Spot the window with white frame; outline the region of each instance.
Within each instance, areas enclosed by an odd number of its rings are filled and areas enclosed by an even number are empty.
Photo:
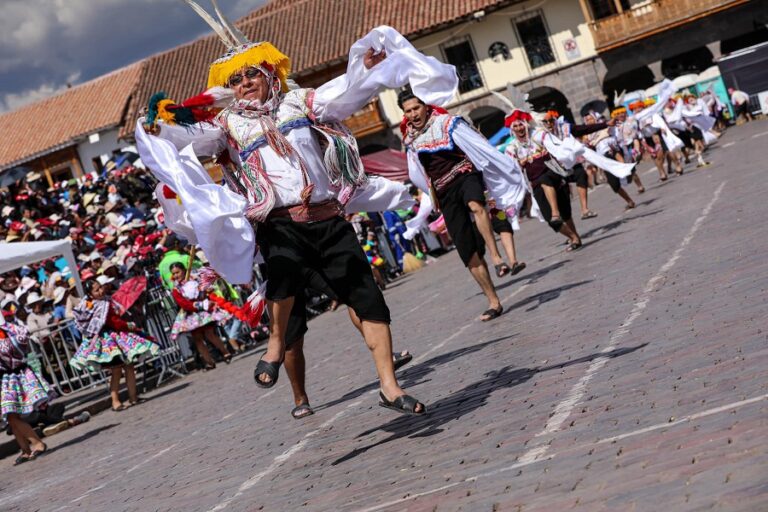
[[[444,56],[445,61],[455,66],[459,77],[459,93],[465,93],[485,86],[477,63],[476,55],[469,36],[465,36],[441,45],[441,49]]]
[[[517,31],[519,39],[523,46],[531,68],[534,69],[551,63],[556,62],[555,53],[550,43],[549,34],[544,18],[541,12],[537,11],[522,17],[516,18],[513,22]]]

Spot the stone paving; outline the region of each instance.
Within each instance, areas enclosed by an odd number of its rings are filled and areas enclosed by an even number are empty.
[[[476,321],[487,305],[455,254],[447,254],[425,269],[393,283],[385,294],[392,310],[395,349],[409,348],[417,358],[401,372],[403,386],[427,404],[431,414],[423,418],[402,417],[378,407],[373,365],[365,347],[342,309],[311,321],[307,342],[310,396],[317,414],[299,422],[290,418],[291,392],[284,373],[275,390],[263,391],[253,384],[252,371],[260,351],[211,372],[194,374],[151,393],[146,404],[121,413],[100,413],[90,423],[48,439],[50,454],[15,469],[10,458],[0,461],[0,510],[220,511],[273,510],[409,511],[682,510],[768,510],[768,319],[765,296],[768,289],[768,234],[763,221],[768,210],[765,162],[768,122],[757,122],[730,129],[708,156],[714,165],[659,184],[655,171],[642,173],[648,189],[641,197],[630,187],[639,208],[623,214],[623,203],[603,185],[591,193],[590,202],[600,217],[576,223],[586,242],[581,252],[565,253],[561,238],[536,221],[525,221],[515,240],[528,269],[514,278],[496,279],[507,312],[493,323]]]

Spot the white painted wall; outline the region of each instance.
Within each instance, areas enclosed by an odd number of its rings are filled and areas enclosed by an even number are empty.
[[[489,90],[500,90],[509,82],[515,83],[556,70],[563,66],[597,56],[592,35],[577,1],[573,0],[534,0],[521,4],[517,4],[503,10],[489,14],[479,21],[470,22],[412,41],[415,47],[426,54],[443,60],[440,45],[466,35],[470,36],[478,61],[478,65],[484,81],[484,87],[457,96],[453,104],[463,102],[488,94]],[[550,32],[550,43],[555,53],[556,62],[531,70],[524,49],[517,38],[514,20],[536,10],[540,11]],[[390,124],[398,123],[402,114],[396,103],[396,91],[387,91],[380,96],[383,114]],[[505,42],[510,49],[511,59],[496,63],[488,54],[489,45],[497,41]],[[567,57],[564,44],[567,39],[575,40],[580,53],[580,58],[571,60]]]
[[[88,137],[77,146],[77,151],[85,173],[94,171],[92,159],[99,157],[103,166],[112,156],[112,151],[129,147],[129,144],[123,141],[118,141],[119,128],[107,130],[98,133],[98,142],[93,143],[88,139],[96,137]]]

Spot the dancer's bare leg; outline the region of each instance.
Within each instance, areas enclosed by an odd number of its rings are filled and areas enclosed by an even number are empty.
[[[291,311],[294,301],[294,297],[293,296],[277,301],[268,301],[267,305],[270,321],[270,334],[268,340],[266,353],[261,357],[264,361],[272,363],[278,363],[283,360],[285,349],[285,335]],[[268,383],[272,381],[271,377],[264,372],[256,376],[262,383]]]
[[[511,265],[517,263],[516,251],[513,233],[509,232],[503,232],[499,235],[503,247],[506,254]]]
[[[367,320],[363,319],[361,323],[363,334],[366,344],[371,351],[377,371],[380,382],[381,391],[389,401],[393,401],[398,397],[404,395],[405,391],[400,387],[395,376],[392,351],[392,343],[390,327],[387,323],[383,322]],[[421,406],[419,404],[415,412],[422,412]]]
[[[583,187],[576,185],[578,195],[579,199],[581,214],[582,216],[589,212],[588,201],[588,187]]]
[[[224,356],[230,355],[230,353],[216,332],[214,324],[209,324],[204,327],[204,334],[206,339]]]
[[[135,369],[134,365],[130,364],[124,366],[125,378],[129,399],[129,403],[134,404],[138,401],[137,385]]]
[[[500,305],[500,301],[496,293],[496,291],[490,276],[485,260],[476,253],[471,257],[468,265],[468,269],[478,284],[488,300],[490,309],[497,309]]]
[[[197,328],[191,332],[191,336],[196,349],[200,357],[204,363],[207,367],[211,367],[216,366],[207,347],[205,343],[203,328]]]
[[[624,199],[627,204],[628,209],[629,208],[635,208],[636,204],[635,203],[629,195],[623,188],[619,188],[617,194]]]
[[[287,375],[290,382],[294,398],[294,402],[296,406],[309,402],[305,386],[305,368],[306,364],[303,349],[304,339],[303,337],[291,343],[291,344],[285,351],[285,359],[284,363]]]
[[[498,249],[492,228],[489,214],[484,205],[476,201],[470,201],[466,204],[474,216],[476,226],[482,237],[489,251],[492,261],[496,265],[504,262]]]
[[[543,184],[539,186],[541,186],[547,200],[550,206],[552,218],[561,218],[557,201],[557,193],[555,188],[548,185]]]
[[[118,366],[111,369],[110,386],[110,395],[113,409],[118,409],[123,405],[120,399],[119,394],[119,390],[120,380],[122,376],[122,366]]]
[[[569,221],[564,222],[559,231],[559,232],[565,236],[573,243],[581,243],[581,239],[575,227],[575,225],[572,219],[567,220]]]
[[[44,444],[29,424],[23,421],[19,415],[14,413],[7,414],[7,420],[13,434],[22,452],[29,455],[33,451],[41,451],[45,449]]]

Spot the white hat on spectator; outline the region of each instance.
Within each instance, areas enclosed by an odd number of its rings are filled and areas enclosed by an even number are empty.
[[[128,241],[129,239],[129,237],[125,235],[120,235],[117,239],[117,244],[120,245],[124,242]]]
[[[35,279],[28,276],[26,276],[21,279],[20,284],[16,291],[17,297],[27,292],[30,288],[34,287],[36,283]]]
[[[14,209],[12,206],[7,205],[2,208],[2,215],[5,216],[9,216],[12,212],[13,214]]]
[[[0,302],[0,308],[4,309],[6,306],[12,303],[18,305],[18,302],[15,297],[11,294],[7,294]]]
[[[26,300],[26,304],[27,306],[31,306],[44,300],[44,298],[37,293],[35,292],[31,292],[28,296]]]
[[[53,294],[53,300],[54,304],[59,304],[64,298],[68,290],[67,288],[58,286],[54,289]]]
[[[54,214],[49,216],[49,219],[54,222],[57,222],[63,218],[58,214],[54,213]]]
[[[97,282],[102,285],[102,286],[110,283],[114,281],[114,278],[111,278],[105,275],[99,275],[96,279]]]
[[[100,274],[102,274],[107,270],[110,268],[117,267],[117,265],[111,260],[105,260],[100,267],[97,272]]]
[[[93,261],[98,260],[103,258],[101,254],[97,251],[94,250],[94,251],[89,254],[88,257],[88,261]]]

